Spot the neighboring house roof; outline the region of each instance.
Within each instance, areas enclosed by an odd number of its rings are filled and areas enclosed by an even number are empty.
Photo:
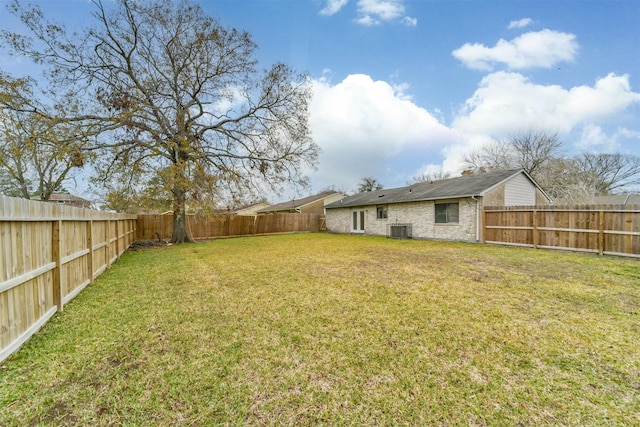
[[[490,190],[516,175],[523,174],[550,200],[549,196],[538,185],[523,169],[511,170],[484,173],[428,182],[417,183],[404,187],[360,193],[346,198],[326,206],[327,209],[395,203],[464,198],[483,195]]]
[[[260,210],[269,206],[269,204],[267,203],[262,202],[239,208],[234,211],[237,215],[253,215],[259,211]]]
[[[341,193],[333,191],[327,191],[311,196],[309,196],[301,199],[297,199],[272,205],[257,211],[258,213],[281,212],[294,211],[308,205],[327,198],[328,198]]]
[[[640,205],[640,194],[615,194],[617,195],[599,196],[595,196],[593,199],[593,204],[602,205]]]
[[[49,202],[62,203],[80,206],[85,206],[89,207],[91,204],[91,202],[87,200],[80,197],[69,194],[61,193],[54,193],[50,195]],[[40,200],[40,196],[37,196],[32,199],[36,200]]]

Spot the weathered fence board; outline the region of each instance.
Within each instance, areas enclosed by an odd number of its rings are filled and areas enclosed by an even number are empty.
[[[208,239],[220,237],[292,232],[319,232],[325,216],[314,213],[279,213],[253,216],[232,215],[226,214],[220,215],[202,216],[188,215],[186,221],[186,227],[190,236],[195,239]],[[171,239],[173,227],[173,215],[167,215],[138,215],[136,231],[138,240],[149,239]]]
[[[590,252],[601,254],[640,257],[640,206],[587,205],[583,206],[504,207],[484,207],[484,242],[489,243]]]
[[[37,202],[0,196],[0,361],[4,360],[32,336],[57,311],[73,298],[120,256],[133,241],[135,236],[136,217],[131,215],[120,215],[41,202]]]

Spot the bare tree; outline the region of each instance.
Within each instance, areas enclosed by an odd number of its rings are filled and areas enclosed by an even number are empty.
[[[512,134],[506,140],[496,144],[488,144],[464,157],[464,161],[467,167],[477,171],[484,170],[503,170],[521,168],[535,178],[539,172],[543,168],[551,161],[559,156],[559,151],[562,144],[558,137],[557,132],[528,130]]]
[[[589,184],[583,178],[581,171],[579,162],[573,158],[559,158],[549,161],[544,168],[539,170],[537,175],[536,180],[547,193],[553,198],[555,203],[560,204],[582,204],[591,202],[593,195],[593,190]]]
[[[176,2],[165,0],[146,2],[119,0],[116,6],[107,8],[101,0],[94,0],[96,25],[80,34],[69,34],[62,26],[48,23],[37,8],[22,8],[16,1],[11,8],[29,29],[37,45],[18,35],[5,33],[4,38],[13,49],[49,66],[51,81],[84,95],[84,113],[65,117],[67,121],[80,122],[102,134],[101,142],[93,147],[102,150],[101,172],[106,179],[112,171],[159,175],[172,194],[174,217],[173,243],[190,241],[185,225],[186,204],[196,176],[205,177],[230,194],[246,193],[266,183],[277,191],[286,182],[304,185],[308,182],[302,171],[304,166],[315,166],[319,148],[311,140],[308,125],[308,104],[311,94],[308,78],[279,63],[264,71],[257,70],[256,47],[248,33],[223,27],[218,21],[206,15],[199,6],[187,0]]]
[[[414,176],[409,184],[413,184],[417,183],[437,181],[450,178],[451,174],[449,172],[445,172],[443,169],[439,169],[431,172],[422,172],[421,174]]]
[[[522,168],[533,177],[537,176],[539,171],[547,165],[551,161],[559,156],[559,151],[562,144],[558,137],[558,133],[543,130],[539,131],[530,130],[512,134],[508,139],[509,143],[512,148],[514,158],[514,162],[517,166]]]
[[[592,188],[595,195],[604,195],[614,193],[629,187],[640,185],[640,157],[632,155],[597,153],[585,153],[577,159],[584,182]]]
[[[485,144],[480,148],[464,155],[463,159],[466,168],[471,171],[480,173],[495,170],[505,170],[517,167],[511,146],[508,142],[504,141],[496,144]]]
[[[584,153],[573,158],[564,157],[560,155],[561,142],[559,141],[557,133],[544,131],[526,131],[511,136],[508,140],[498,144],[488,145],[465,156],[466,165],[476,171],[513,169],[511,168],[521,168],[528,172],[552,197],[561,203],[588,203],[594,195],[604,195],[613,193],[640,185],[640,157],[634,155],[598,153]]]
[[[362,178],[358,186],[357,192],[359,193],[363,192],[367,192],[379,190],[383,188],[383,185],[373,177],[366,177]]]

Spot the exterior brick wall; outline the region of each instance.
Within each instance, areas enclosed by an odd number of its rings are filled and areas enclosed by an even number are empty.
[[[481,204],[472,199],[462,199],[458,200],[446,200],[447,203],[459,201],[459,223],[435,224],[435,201],[392,204],[388,205],[388,219],[376,219],[376,205],[353,208],[346,208],[328,209],[326,217],[327,231],[335,233],[351,233],[352,212],[365,210],[365,235],[371,235],[386,236],[388,224],[401,223],[412,223],[412,238],[434,239],[476,241],[476,229],[478,221],[476,208],[481,208]]]
[[[488,190],[478,193],[484,196],[432,201],[410,202],[399,202],[382,205],[387,207],[387,219],[376,219],[377,206],[373,204],[366,206],[352,207],[342,207],[327,209],[326,218],[327,231],[337,233],[351,233],[353,213],[364,211],[365,219],[364,234],[386,236],[388,225],[396,223],[411,224],[413,238],[471,241],[482,240],[482,219],[480,214],[484,206],[503,206],[520,203],[535,203],[539,205],[545,205],[550,204],[542,192],[536,188],[524,174],[515,174]],[[435,204],[449,202],[459,202],[459,215],[457,223],[435,224]],[[372,203],[377,202],[375,197],[359,199]],[[460,192],[456,194],[474,194],[470,192]]]
[[[501,185],[486,193],[483,198],[483,204],[486,206],[505,206],[505,184],[501,184]]]
[[[340,209],[326,209],[326,227],[329,232],[345,234],[350,232],[351,210],[347,208]]]

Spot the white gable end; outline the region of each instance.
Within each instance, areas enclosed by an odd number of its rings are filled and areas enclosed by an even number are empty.
[[[520,173],[507,181],[505,184],[505,206],[528,206],[536,204],[536,188],[524,174]]]

